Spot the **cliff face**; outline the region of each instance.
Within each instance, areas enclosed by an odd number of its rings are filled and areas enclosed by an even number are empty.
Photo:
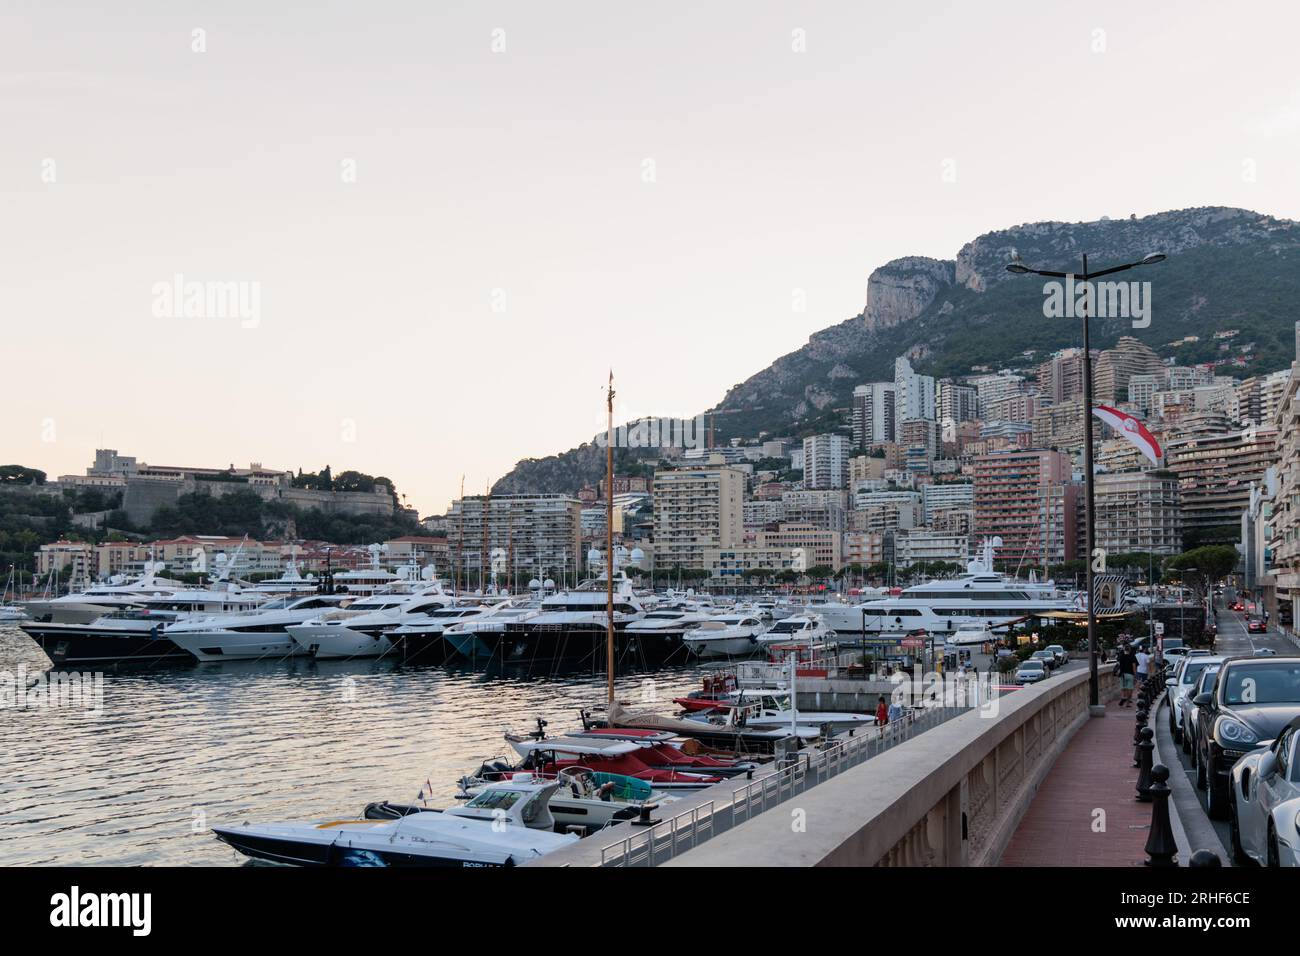
[[[1150,328],[1133,331],[1126,322],[1099,320],[1094,323],[1094,344],[1105,349],[1122,334],[1130,334],[1182,364],[1227,362],[1224,373],[1242,376],[1283,367],[1294,357],[1294,302],[1300,299],[1300,224],[1241,209],[1207,206],[1136,217],[1075,223],[1037,222],[986,233],[961,246],[953,261],[909,256],[891,261],[870,273],[865,311],[812,335],[807,343],[729,390],[716,408],[715,437],[720,443],[732,437],[794,436],[839,425],[835,410],[847,407],[856,384],[891,379],[893,358],[909,354],[919,372],[940,376],[969,374],[974,366],[1011,367],[1040,360],[1053,350],[1078,344],[1078,329],[1071,323],[1043,319],[1042,281],[1008,274],[1004,266],[1017,256],[1029,265],[1061,272],[1081,268],[1081,254],[1087,252],[1093,269],[1134,261],[1155,250],[1170,256],[1166,263],[1124,274],[1125,279],[1153,282],[1153,321]],[[548,490],[576,489],[577,462],[573,454],[521,464],[522,473],[504,480],[512,488],[545,474]],[[1242,332],[1224,349],[1213,333],[1236,327]],[[1171,343],[1190,336],[1201,341],[1173,347]]]
[[[939,260],[922,257],[904,257],[887,263],[873,271],[868,279],[866,308],[863,314],[868,330],[886,329],[914,319],[927,309],[938,295],[952,286],[956,280],[956,263],[949,260]]]

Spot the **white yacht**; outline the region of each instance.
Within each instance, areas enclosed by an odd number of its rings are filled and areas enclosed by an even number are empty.
[[[166,637],[202,662],[278,658],[306,655],[307,650],[294,641],[286,631],[286,627],[319,616],[323,611],[345,607],[350,599],[344,595],[281,596],[263,604],[253,611],[217,616],[191,618],[169,625],[166,630]]]
[[[758,649],[758,639],[767,630],[757,610],[746,611],[718,614],[689,632],[683,638],[683,644],[691,654],[702,658],[747,656]]]
[[[764,648],[779,644],[812,644],[836,641],[836,634],[822,619],[819,615],[812,613],[802,613],[779,619],[766,631],[757,638],[758,645]]]
[[[452,626],[481,618],[504,605],[471,599],[455,599],[451,604],[441,606],[427,611],[418,619],[403,623],[386,633],[389,639],[406,660],[422,658],[429,661],[443,662],[452,653],[445,639],[445,632]]]
[[[317,593],[320,583],[314,575],[310,574],[304,576],[300,574],[296,561],[291,559],[282,574],[277,578],[262,581],[247,586],[245,590],[272,596],[299,596]]]
[[[954,633],[963,627],[1000,627],[1049,611],[1070,610],[1074,604],[1072,596],[1059,589],[1051,582],[1015,581],[993,570],[993,549],[1001,540],[994,538],[984,542],[982,557],[969,563],[967,572],[953,579],[935,580],[903,589],[899,595],[867,602],[859,606],[860,619],[838,632],[849,639],[855,634],[877,635],[884,634],[897,635],[918,629],[939,633]]]
[[[132,661],[157,661],[170,658],[191,659],[191,654],[166,637],[165,631],[171,624],[192,618],[254,610],[264,602],[264,596],[244,593],[237,588],[206,589],[196,588],[179,588],[167,592],[135,597],[124,609],[102,615],[89,623],[30,621],[19,625],[41,648],[56,665]]]
[[[46,623],[88,624],[112,612],[136,606],[145,598],[167,596],[187,589],[187,585],[158,576],[153,570],[147,570],[145,574],[133,581],[118,581],[87,587],[82,590],[59,596],[27,600],[21,606],[32,621]]]
[[[541,604],[535,601],[511,601],[486,609],[482,613],[474,615],[448,625],[442,633],[443,642],[448,656],[460,656],[468,659],[491,658],[501,647],[502,639],[512,626],[525,624],[541,613]]]
[[[607,622],[607,587],[604,577],[585,582],[574,589],[561,591],[543,598],[536,614],[506,624],[505,632],[497,637],[493,651],[503,659],[553,660],[571,658],[585,659],[596,653],[603,654]],[[640,597],[634,593],[630,580],[621,572],[616,572],[613,599],[613,622],[620,652],[635,643],[639,653],[649,656],[669,653],[682,647],[677,633],[656,634],[651,632],[634,635],[625,633],[628,625],[645,617],[646,611]]]
[[[344,659],[360,657],[380,657],[392,650],[394,645],[387,635],[389,631],[416,620],[423,621],[428,613],[452,604],[455,598],[443,590],[439,582],[416,589],[384,592],[357,599],[345,609],[330,611],[299,624],[287,626],[286,630],[293,640],[317,659]]]
[[[677,608],[663,608],[650,611],[638,620],[628,622],[624,630],[627,635],[652,636],[681,639],[686,635],[712,617],[712,612],[693,603]]]
[[[578,841],[578,835],[553,833],[556,822],[548,804],[561,782],[518,772],[506,780],[487,784],[468,802],[439,811],[421,812],[393,819],[367,820],[323,820],[270,824],[247,824],[213,828],[214,835],[247,856],[279,863],[322,866],[448,866],[475,867],[520,865]]]

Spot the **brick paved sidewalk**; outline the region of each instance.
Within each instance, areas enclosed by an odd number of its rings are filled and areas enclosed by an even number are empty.
[[[1105,718],[1090,718],[1075,734],[1040,786],[1002,857],[1001,866],[1142,866],[1152,813],[1151,805],[1134,799],[1138,770],[1132,767],[1134,707],[1119,708],[1114,701],[1107,705]],[[1095,808],[1105,810],[1105,832],[1093,832]]]

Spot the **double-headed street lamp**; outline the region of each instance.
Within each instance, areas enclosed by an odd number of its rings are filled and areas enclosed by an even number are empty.
[[[1092,298],[1092,290],[1087,288],[1082,307],[1083,337],[1084,419],[1086,527],[1085,547],[1086,552],[1087,626],[1090,674],[1089,703],[1094,714],[1102,713],[1099,695],[1093,560],[1095,531],[1094,502],[1092,417],[1093,397],[1089,313],[1088,304]],[[1078,279],[1085,283],[1139,266],[1159,263],[1167,257],[1162,253],[1152,253],[1138,261],[1089,273],[1087,253],[1082,256],[1082,273],[1078,274],[1032,269],[1017,258],[1007,265],[1007,271],[1017,275],[1032,274],[1051,278]]]

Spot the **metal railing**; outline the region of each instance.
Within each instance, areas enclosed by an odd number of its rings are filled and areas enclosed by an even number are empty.
[[[602,846],[599,866],[654,866],[676,856],[831,778],[973,708],[937,706],[911,712],[903,719],[833,739],[819,749],[802,752],[786,764],[734,790],[723,801],[712,800],[651,825],[623,824],[635,831],[618,841]]]

